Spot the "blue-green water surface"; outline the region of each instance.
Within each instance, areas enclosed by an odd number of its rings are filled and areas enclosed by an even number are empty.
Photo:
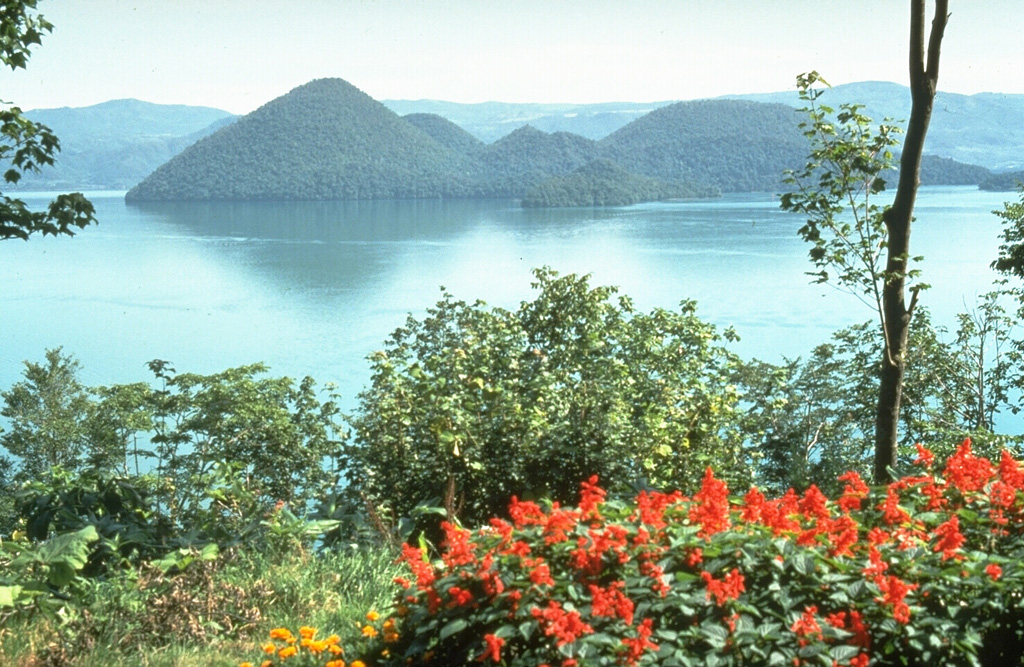
[[[168,359],[178,371],[211,372],[259,360],[269,364],[273,373],[337,383],[348,405],[369,377],[365,359],[410,313],[419,315],[438,298],[442,284],[457,297],[510,308],[531,297],[531,268],[547,264],[561,272],[592,273],[594,283],[617,285],[643,309],[675,306],[683,298],[697,299],[701,315],[718,325],[735,327],[742,340],[734,347],[741,354],[774,361],[807,353],[837,328],[872,318],[872,311],[852,297],[808,282],[807,246],[796,235],[802,219],[780,211],[772,195],[735,195],[712,201],[660,203],[608,209],[523,210],[511,201],[448,201],[269,203],[182,203],[127,205],[120,193],[92,193],[100,223],[71,238],[33,238],[30,242],[6,241],[0,247],[0,389],[20,379],[22,359],[41,360],[46,348],[62,346],[82,362],[84,383],[91,385],[148,380],[147,360]],[[923,280],[934,286],[921,297],[937,322],[953,326],[953,316],[990,287],[1001,221],[990,213],[1013,195],[962,187],[922,188],[912,240],[913,253],[925,255]],[[49,197],[28,196],[33,205],[43,206]]]

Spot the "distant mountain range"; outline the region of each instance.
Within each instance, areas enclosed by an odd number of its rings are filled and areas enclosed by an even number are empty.
[[[333,198],[519,196],[548,179],[579,172],[570,182],[597,176],[606,181],[617,170],[604,163],[580,170],[595,161],[608,160],[628,174],[669,184],[688,182],[694,191],[776,189],[780,170],[801,165],[807,147],[795,129],[796,92],[738,96],[685,103],[521,104],[391,100],[379,103],[338,78],[309,83],[241,119],[217,109],[117,100],[90,107],[28,111],[28,117],[51,126],[63,143],[57,166],[25,178],[17,189],[124,189],[141,184],[134,196],[157,198]],[[989,172],[1024,169],[1024,95],[986,94],[967,96],[939,92],[927,144],[924,183],[988,183],[991,188],[1016,181]],[[834,87],[822,99],[827,103],[860,102],[869,116],[903,118],[909,113],[909,90],[896,84],[869,82]],[[167,162],[159,177],[146,178]]]
[[[998,171],[1024,169],[1024,94],[983,93],[969,96],[941,91],[937,94],[925,152]],[[644,104],[628,103],[582,104],[521,104],[501,103],[465,104],[427,100],[385,100],[383,104],[401,114],[432,113],[448,118],[478,138],[490,142],[526,124],[548,132],[569,131],[594,140],[600,139],[653,110],[673,103],[665,101]],[[888,82],[861,82],[834,86],[821,100],[834,108],[843,103],[862,103],[866,114],[877,121],[887,118],[904,121],[910,114],[910,93],[908,87]],[[788,92],[726,96],[722,98],[781,104],[799,109],[802,105],[796,90]]]
[[[62,145],[55,166],[45,168],[40,174],[26,173],[18,185],[19,190],[91,190],[116,190],[130,188],[183,149],[235,120],[236,116],[219,109],[180,105],[161,105],[130,99],[110,101],[88,107],[33,110],[25,113],[30,119],[48,126],[56,133]]]

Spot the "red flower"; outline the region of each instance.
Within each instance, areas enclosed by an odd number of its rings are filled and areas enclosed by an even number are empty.
[[[689,510],[689,517],[692,522],[701,524],[701,528],[697,535],[705,538],[729,528],[731,524],[729,513],[728,490],[727,485],[722,481],[715,478],[712,470],[709,466],[705,472],[701,490],[693,497],[694,503]]]
[[[449,607],[455,607],[467,605],[473,601],[473,595],[471,591],[465,590],[457,586],[452,586],[448,591],[450,598]]]
[[[932,467],[934,460],[934,455],[930,450],[919,443],[914,445],[918,452],[918,456],[914,458],[913,462],[915,465],[919,465],[927,469]]]
[[[1024,490],[1024,473],[1019,464],[1005,448],[1001,453],[1001,458],[999,466],[999,475],[1001,480],[1012,488],[1019,490]]]
[[[549,566],[540,559],[536,561],[531,561],[537,563],[528,576],[532,583],[538,586],[543,585],[554,586],[555,582],[551,576]]]
[[[944,477],[953,484],[963,493],[975,491],[980,491],[996,472],[989,459],[973,456],[971,449],[971,438],[966,438],[953,456],[947,462],[944,473]]]
[[[901,623],[908,623],[910,616],[910,609],[904,600],[908,593],[918,588],[919,584],[908,584],[895,576],[880,576],[874,581],[884,595],[875,601],[893,605],[893,615],[895,620]]]
[[[905,523],[911,521],[911,517],[904,509],[899,506],[899,496],[893,485],[890,485],[887,491],[886,500],[877,507],[883,511],[883,518],[887,525],[893,525]]]
[[[701,577],[705,582],[707,586],[706,599],[710,600],[713,596],[717,605],[722,606],[726,601],[738,598],[741,593],[745,590],[744,582],[744,578],[737,568],[733,568],[722,580],[716,580],[708,571],[701,571]]]
[[[801,647],[805,646],[812,640],[816,639],[820,640],[823,636],[821,627],[817,620],[816,615],[818,610],[817,607],[812,605],[805,608],[803,614],[792,625],[790,629],[799,637],[798,642]]]
[[[446,535],[441,545],[444,550],[442,554],[442,559],[449,568],[476,562],[476,556],[474,552],[475,545],[470,542],[471,532],[442,520],[441,527]]]
[[[579,509],[582,514],[584,519],[588,519],[592,518],[600,520],[601,516],[597,506],[605,501],[606,491],[598,486],[598,475],[592,475],[587,481],[581,482],[581,498],[579,504]]]
[[[1001,577],[1002,573],[1002,568],[997,564],[993,563],[986,566],[985,570],[986,574],[988,574],[992,580],[997,580]]]
[[[621,581],[614,581],[605,590],[593,583],[588,586],[592,599],[592,609],[591,614],[596,617],[619,617],[628,625],[633,625],[634,605],[631,599],[624,594],[625,582]]]
[[[869,492],[869,488],[860,476],[856,471],[849,471],[837,479],[845,482],[843,494],[838,501],[838,505],[843,512],[847,513],[861,509],[862,500]]]
[[[519,501],[517,497],[513,496],[510,503],[509,510],[509,514],[516,528],[521,528],[528,525],[543,525],[546,520],[544,513],[537,504],[530,501]]]
[[[956,554],[956,552],[965,541],[964,537],[959,530],[959,522],[958,518],[955,514],[947,521],[935,528],[933,532],[939,538],[933,547],[933,551],[937,552],[941,551],[943,561],[953,558]]]
[[[637,665],[645,650],[658,650],[658,645],[648,640],[652,633],[652,619],[644,619],[638,627],[638,636],[635,638],[623,638],[622,641],[626,648],[622,660],[627,665]]]
[[[588,624],[582,621],[580,614],[576,611],[566,612],[557,601],[550,600],[546,609],[535,607],[531,608],[531,613],[543,630],[546,636],[554,636],[559,647],[573,642],[582,635],[593,632],[593,628]]]
[[[494,662],[501,662],[500,651],[505,642],[504,639],[493,634],[485,634],[484,639],[486,646],[484,653],[477,658],[477,661],[484,662],[489,658]]]

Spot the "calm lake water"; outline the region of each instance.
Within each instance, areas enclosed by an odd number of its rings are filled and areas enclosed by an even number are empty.
[[[531,268],[548,264],[560,272],[592,273],[594,284],[617,285],[643,309],[675,306],[683,298],[697,299],[702,316],[721,326],[734,326],[741,337],[737,352],[773,361],[805,354],[837,328],[872,318],[871,311],[851,297],[807,282],[807,248],[796,234],[802,219],[780,211],[770,195],[731,196],[710,202],[658,203],[611,209],[522,210],[512,201],[126,204],[121,193],[90,193],[101,223],[70,239],[36,238],[27,243],[7,241],[0,248],[0,389],[19,380],[24,359],[40,361],[46,348],[61,346],[81,361],[86,385],[149,380],[146,361],[165,358],[179,371],[207,373],[261,360],[275,375],[305,376],[339,385],[348,405],[369,377],[365,359],[410,314],[419,315],[437,300],[442,284],[457,297],[510,308],[531,297]],[[952,325],[954,315],[990,287],[1001,222],[991,212],[1016,195],[965,188],[922,188],[912,242],[913,253],[925,255],[924,280],[934,286],[921,297],[936,322]],[[26,196],[33,205],[45,206],[48,196]]]

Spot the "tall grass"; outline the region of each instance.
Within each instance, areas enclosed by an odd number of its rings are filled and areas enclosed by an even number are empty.
[[[77,598],[82,601],[54,619],[28,613],[10,620],[0,631],[0,664],[21,667],[136,667],[238,666],[239,656],[251,652],[255,640],[264,638],[271,627],[311,625],[348,640],[357,637],[367,610],[388,610],[394,594],[393,578],[399,574],[394,552],[388,547],[350,547],[334,552],[316,553],[299,549],[283,554],[228,552],[215,561],[194,563],[183,571],[166,575],[152,568],[124,570],[103,580],[91,581]]]

